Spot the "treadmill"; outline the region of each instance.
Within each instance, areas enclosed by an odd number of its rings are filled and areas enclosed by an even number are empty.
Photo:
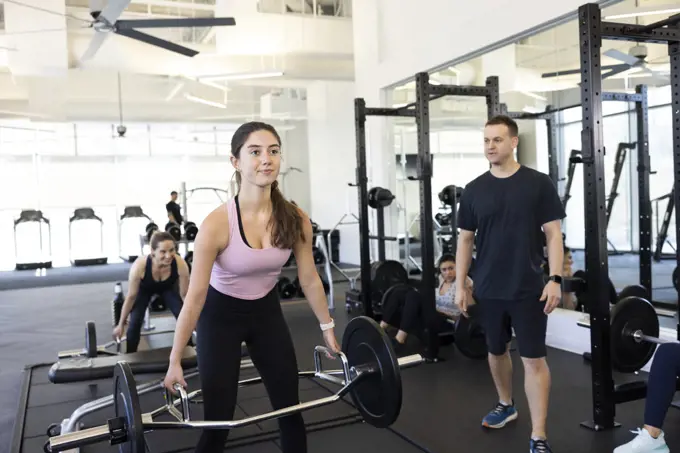
[[[73,215],[69,220],[69,252],[72,265],[77,266],[86,266],[107,264],[108,259],[104,250],[103,225],[103,221],[100,217],[96,215],[94,209],[89,207],[85,207],[75,209]],[[83,230],[77,233],[77,244],[82,244],[81,249],[74,254],[74,240],[73,236],[74,224],[77,225],[76,230],[82,225]],[[93,228],[99,229],[99,240],[96,248],[93,239],[95,236],[94,232],[89,232]]]
[[[41,210],[22,210],[19,216],[14,222],[14,229],[16,270],[24,270],[45,269],[52,268],[51,229],[50,221],[43,214]]]

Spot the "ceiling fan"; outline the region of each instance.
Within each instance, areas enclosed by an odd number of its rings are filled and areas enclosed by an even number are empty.
[[[622,62],[622,63],[610,65],[602,65],[602,78],[605,79],[624,72],[634,68],[641,68],[640,72],[647,73],[651,76],[658,77],[665,77],[664,74],[654,71],[649,68],[646,59],[648,55],[647,46],[643,45],[635,45],[629,49],[629,53],[627,54],[617,49],[609,49],[602,54]],[[562,71],[546,73],[542,74],[542,78],[549,78],[568,75],[580,74],[580,69]]]
[[[95,30],[95,34],[87,49],[80,59],[81,62],[93,58],[108,36],[113,33],[143,42],[152,45],[192,58],[200,52],[197,51],[154,36],[138,31],[137,28],[159,28],[192,27],[235,26],[235,19],[230,17],[200,18],[145,19],[133,20],[118,20],[132,0],[90,0],[89,3],[91,16],[93,20],[90,26]]]

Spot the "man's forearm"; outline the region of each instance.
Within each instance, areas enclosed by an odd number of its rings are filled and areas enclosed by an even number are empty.
[[[473,242],[469,240],[459,238],[457,247],[456,258],[456,281],[459,287],[464,289],[467,278],[472,258]]]
[[[549,275],[557,275],[562,276],[564,264],[564,252],[562,236],[561,234],[557,234],[552,237],[547,238],[547,247],[549,266]]]

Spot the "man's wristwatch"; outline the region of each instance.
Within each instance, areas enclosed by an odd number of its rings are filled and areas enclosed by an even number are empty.
[[[549,277],[549,280],[556,283],[561,284],[562,282],[562,276],[558,275],[553,275]]]

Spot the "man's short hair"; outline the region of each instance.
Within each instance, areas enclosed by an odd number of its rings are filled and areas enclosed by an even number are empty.
[[[172,191],[170,195],[173,196],[178,195],[178,192],[174,191]]]
[[[494,125],[505,125],[508,129],[511,137],[518,137],[519,130],[516,122],[511,118],[505,115],[497,115],[490,119],[486,122],[485,126]]]

